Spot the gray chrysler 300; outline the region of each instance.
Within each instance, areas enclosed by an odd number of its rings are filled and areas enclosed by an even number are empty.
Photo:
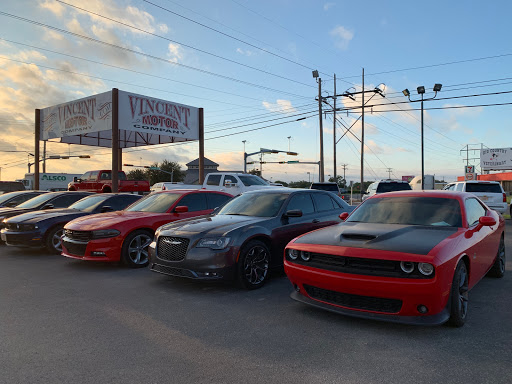
[[[268,276],[269,269],[282,267],[284,246],[293,238],[310,231],[341,222],[339,215],[344,212],[349,212],[354,209],[337,196],[326,191],[277,188],[247,192],[232,199],[212,215],[191,219],[187,219],[164,225],[156,231],[153,243],[149,246],[150,260],[150,270],[169,275],[197,279],[221,279],[238,281],[243,288],[252,289],[262,287]]]

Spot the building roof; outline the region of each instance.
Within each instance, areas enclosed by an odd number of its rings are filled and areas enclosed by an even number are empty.
[[[209,165],[218,166],[220,165],[216,163],[205,157],[204,160],[204,165]],[[199,158],[196,159],[186,164],[188,166],[199,166]]]

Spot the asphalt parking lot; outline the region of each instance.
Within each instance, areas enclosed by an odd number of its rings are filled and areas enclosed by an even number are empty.
[[[292,287],[284,275],[276,276],[262,290],[242,291],[229,284],[202,283],[163,276],[145,270],[132,270],[113,265],[86,263],[38,251],[0,246],[0,383],[317,383],[512,383],[512,255],[512,234],[506,238],[508,272],[503,279],[484,278],[470,293],[469,320],[463,328],[406,326],[345,317],[302,305],[288,298]],[[507,219],[507,233],[512,230],[512,221]]]

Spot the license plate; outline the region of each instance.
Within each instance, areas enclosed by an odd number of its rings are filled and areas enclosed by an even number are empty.
[[[481,199],[483,201],[488,201],[488,196],[482,196]]]

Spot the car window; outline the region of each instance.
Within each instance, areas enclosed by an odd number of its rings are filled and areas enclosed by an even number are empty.
[[[125,210],[127,211],[135,211],[146,212],[163,213],[167,212],[171,207],[182,195],[179,193],[167,193],[156,193],[148,195],[142,199],[136,202],[132,205]]]
[[[96,181],[99,173],[99,171],[92,171],[90,174],[90,175],[88,179],[90,181]]]
[[[214,209],[218,207],[220,207],[230,199],[231,199],[231,197],[226,195],[215,193],[209,193],[207,194],[206,195],[207,199],[207,203],[208,209]]]
[[[341,204],[337,201],[335,199],[331,198],[333,204],[336,210],[338,208],[343,208]]]
[[[114,211],[123,210],[127,207],[135,202],[141,198],[141,196],[137,195],[115,195],[117,196],[113,196],[107,200],[103,203],[103,206],[110,206]]]
[[[93,195],[92,196],[86,197],[74,203],[69,206],[70,209],[75,209],[86,212],[91,212],[98,206],[108,199],[108,195],[101,194]]]
[[[177,206],[187,206],[189,212],[193,212],[197,211],[208,210],[207,206],[205,193],[191,193],[193,194],[186,195],[180,200],[178,201]]]
[[[45,203],[51,199],[56,195],[52,193],[44,193],[44,194],[34,197],[33,198],[26,201],[18,206],[17,208],[28,208],[30,209],[39,207],[40,205]]]
[[[334,184],[329,184],[313,183],[310,188],[313,189],[329,191],[338,193],[339,191],[338,185]]]
[[[427,197],[403,197],[390,197],[369,199],[363,202],[360,207],[353,212],[347,221],[354,222],[393,224],[435,226],[445,226],[462,227],[461,211],[459,202],[455,199]]]
[[[39,195],[39,193],[33,193],[29,194],[21,194],[14,197],[9,200],[9,204],[16,205],[18,205],[35,197]]]
[[[334,209],[335,207],[333,204],[333,199],[329,196],[325,194],[321,193],[316,193],[312,195],[312,196],[316,206],[316,210],[319,212],[328,211]]]
[[[245,186],[262,185],[268,185],[264,180],[259,177],[255,175],[240,175],[239,177],[242,182]]]
[[[466,199],[465,206],[466,204],[466,213],[468,225],[471,227],[479,222],[479,218],[486,215],[486,210],[477,199],[473,198],[468,198],[470,199]]]
[[[262,217],[273,217],[277,216],[284,202],[288,197],[290,193],[246,193],[248,194],[243,194],[231,199],[222,207],[218,213],[218,215],[236,215]]]
[[[218,186],[219,186],[221,178],[221,175],[209,175],[208,174],[207,185]]]
[[[80,194],[70,193],[68,194],[59,196],[49,201],[48,203],[53,205],[55,209],[56,208],[64,208],[68,207],[75,202],[85,197],[87,195]]]
[[[455,189],[457,191],[462,191],[464,187],[464,183],[457,183]]]
[[[230,181],[231,183],[236,185],[238,183],[237,179],[233,176],[229,175],[225,175],[224,178],[224,186],[226,183],[226,181]]]
[[[387,183],[379,183],[378,187],[377,188],[377,193],[381,193],[406,190],[411,190],[411,186],[407,183],[391,183],[385,182]]]
[[[87,181],[89,178],[91,172],[87,172],[81,176],[80,177],[81,180],[83,181]]]
[[[301,210],[304,215],[309,214],[314,212],[314,208],[313,203],[311,197],[309,193],[299,193],[301,194],[296,194],[292,196],[287,206],[287,210]]]
[[[466,186],[466,192],[472,192],[493,193],[502,193],[502,190],[500,185],[499,184],[491,183],[467,183]]]

